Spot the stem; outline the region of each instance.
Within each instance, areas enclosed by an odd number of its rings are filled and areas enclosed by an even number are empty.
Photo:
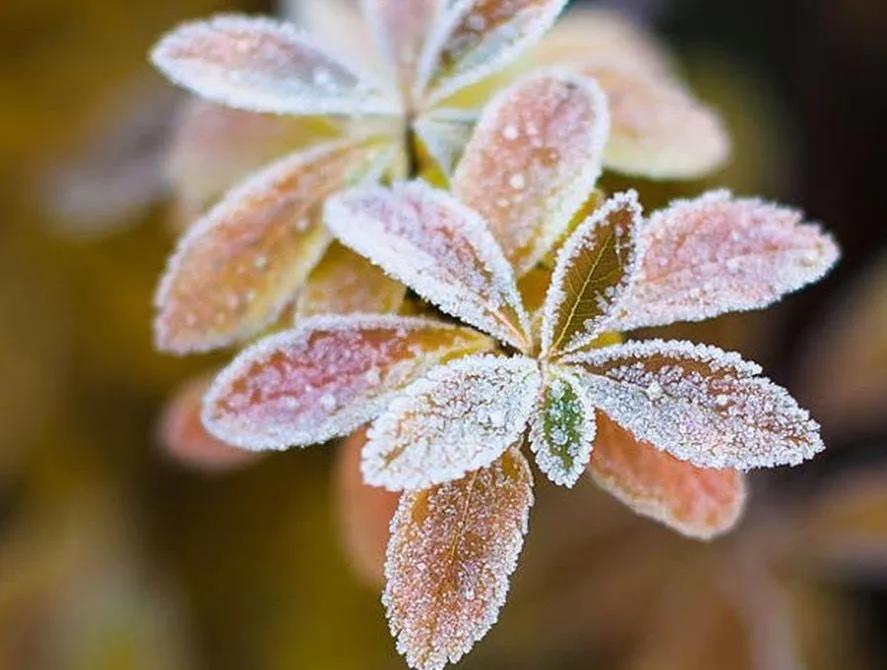
[[[407,160],[407,178],[411,180],[418,176],[418,157],[415,150],[416,142],[416,136],[413,127],[412,118],[408,118],[404,131],[404,143]]]

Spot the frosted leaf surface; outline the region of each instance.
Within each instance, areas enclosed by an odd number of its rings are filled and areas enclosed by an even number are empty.
[[[539,40],[551,26],[565,5],[567,0],[453,0],[441,18],[435,25],[423,50],[418,69],[417,92],[425,92],[425,106],[431,106],[459,90],[501,70]]]
[[[207,432],[201,421],[202,400],[212,381],[212,376],[200,376],[188,381],[177,390],[166,406],[160,419],[158,435],[162,445],[168,454],[181,463],[202,470],[218,472],[237,468],[255,460],[258,456],[253,452],[237,448],[222,441]]]
[[[346,439],[337,448],[335,480],[335,497],[343,546],[353,568],[359,577],[368,585],[379,586],[384,582],[383,569],[386,549],[389,539],[389,526],[398,504],[399,494],[365,484],[360,471],[361,450],[366,442],[366,428],[361,428]]]
[[[337,242],[333,242],[299,291],[295,307],[296,325],[302,319],[311,315],[362,313],[384,314],[397,312],[405,296],[405,289],[403,285],[390,278],[380,269]]]
[[[452,190],[458,198],[482,215],[519,277],[534,266],[562,236],[599,176],[608,127],[606,100],[597,86],[589,80],[564,73],[547,73],[522,79],[501,93],[486,106],[452,180]]]
[[[208,20],[183,24],[165,36],[152,51],[152,62],[172,81],[211,101],[249,111],[282,114],[399,114],[397,101],[348,64],[328,53],[292,25],[265,18],[230,15],[221,15]]]
[[[155,300],[158,312],[155,322],[155,339],[159,349],[179,353],[210,350],[252,336],[274,320],[308,275],[331,241],[320,220],[322,202],[327,196],[362,175],[384,153],[379,144],[367,141],[327,145],[290,156],[254,175],[232,191],[182,237],[160,283]]]
[[[743,361],[739,356],[713,347],[677,341],[649,340],[593,350],[570,359],[587,373],[583,378],[589,402],[638,439],[699,467],[744,470],[782,465],[795,465],[813,456],[824,448],[819,435],[819,427],[785,390],[759,375],[761,371],[757,365]]]
[[[687,536],[702,539],[710,539],[732,529],[742,514],[746,497],[745,476],[734,470],[720,470],[696,467],[650,445],[636,440],[631,433],[621,428],[603,414],[599,413],[594,448],[588,470],[595,482],[639,514],[655,519]]]
[[[293,446],[306,446],[347,434],[380,413],[398,391],[432,367],[450,358],[486,350],[492,343],[475,331],[424,319],[391,316],[351,315],[307,318],[296,329],[267,337],[242,352],[217,378],[205,400],[203,422],[212,433],[230,443],[254,450],[284,449]]]
[[[544,356],[555,356],[587,346],[610,325],[621,309],[623,299],[637,271],[636,240],[642,225],[642,212],[634,190],[614,196],[579,226],[559,251],[543,309],[542,332],[542,351]]]
[[[405,389],[374,422],[369,432],[370,440],[365,449],[362,468],[366,482],[393,490],[416,489],[457,479],[466,473],[488,465],[521,438],[534,405],[542,381],[536,362],[526,357],[505,358],[501,356],[481,355],[459,359],[434,369]]]
[[[533,503],[532,477],[528,463],[518,449],[511,449],[491,465],[469,474],[460,480],[403,495],[392,523],[392,535],[388,548],[385,570],[387,582],[383,597],[392,633],[397,639],[397,650],[405,656],[409,666],[421,670],[441,670],[448,662],[455,663],[473,647],[492,627],[507,596],[509,578],[516,566],[528,525],[529,510]]]
[[[471,135],[476,118],[475,113],[468,113],[462,110],[445,108],[433,110],[419,117],[413,125],[414,131],[428,153],[446,177],[451,175]]]
[[[169,175],[182,215],[187,217],[183,223],[188,226],[192,221],[190,217],[201,213],[227,190],[249,174],[286,154],[314,143],[334,138],[341,131],[332,120],[315,117],[296,117],[253,113],[222,106],[193,97],[184,106],[177,120],[168,158]]]
[[[404,95],[411,96],[421,50],[433,23],[442,10],[445,0],[362,0],[363,10],[369,24],[372,28],[377,42],[391,67],[397,74],[397,78]]]
[[[530,444],[538,466],[555,484],[572,487],[586,468],[595,435],[595,409],[588,403],[581,385],[567,370],[554,370],[550,368],[531,425]]]
[[[278,13],[285,19],[295,24],[309,33],[317,44],[335,45],[337,51],[347,58],[349,63],[360,63],[363,70],[381,74],[387,70],[387,66],[374,41],[371,28],[357,0],[281,0]]]
[[[353,190],[330,199],[327,203],[324,218],[329,229],[344,244],[364,256],[444,311],[521,349],[528,348],[527,318],[520,300],[510,266],[481,218],[447,192],[433,189],[421,181],[395,184],[391,189],[380,187]]]
[[[651,217],[640,240],[641,266],[638,278],[626,301],[624,317],[620,321],[621,330],[711,318],[726,312],[756,309],[769,305],[783,295],[821,278],[836,262],[839,252],[834,240],[817,225],[803,223],[800,211],[751,199],[735,199],[726,191],[713,191],[693,200],[679,200]]]
[[[729,155],[730,145],[728,136],[717,114],[699,102],[679,84],[660,77],[637,73],[623,67],[583,67],[580,72],[595,79],[606,94],[609,104],[611,128],[604,158],[605,167],[615,171],[653,179],[693,179],[706,175],[722,165]]]

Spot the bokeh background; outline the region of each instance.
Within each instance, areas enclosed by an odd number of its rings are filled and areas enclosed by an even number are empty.
[[[164,400],[179,383],[222,359],[181,360],[155,354],[150,344],[151,295],[174,238],[158,169],[174,106],[182,99],[145,65],[145,54],[158,35],[179,21],[221,10],[276,11],[269,2],[74,0],[4,0],[0,5],[0,668],[15,670],[399,668],[375,587],[359,577],[343,548],[335,448],[317,448],[281,454],[219,474],[195,469],[169,456],[157,443],[157,419]],[[721,110],[735,139],[732,164],[704,183],[636,184],[649,207],[717,185],[798,205],[834,232],[844,249],[841,265],[825,281],[767,311],[676,330],[679,334],[739,350],[792,390],[822,423],[829,452],[802,468],[753,475],[750,512],[736,534],[708,545],[683,540],[624,510],[584,481],[570,494],[540,482],[529,540],[499,624],[462,665],[466,668],[623,668],[630,670],[887,668],[887,233],[883,157],[887,141],[887,8],[881,0],[635,0],[608,3],[647,22],[666,39],[699,95]]]

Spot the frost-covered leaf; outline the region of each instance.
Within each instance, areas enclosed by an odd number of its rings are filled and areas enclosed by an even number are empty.
[[[363,70],[380,73],[386,71],[386,64],[374,41],[371,28],[366,19],[357,0],[281,0],[277,5],[282,5],[280,13],[284,19],[296,24],[311,35],[315,43],[335,45],[337,51],[347,58],[348,62],[361,64]]]
[[[421,116],[415,121],[413,128],[428,155],[434,160],[444,176],[449,177],[452,173],[470,137],[477,115],[463,110],[443,108],[433,110]]]
[[[391,188],[355,189],[327,201],[325,216],[326,225],[340,241],[381,267],[388,273],[446,312],[523,350],[528,350],[527,318],[520,300],[510,266],[481,218],[447,192],[433,189],[422,182],[397,183]]]
[[[453,177],[452,188],[456,197],[482,215],[519,277],[534,266],[563,235],[574,214],[581,206],[599,176],[603,150],[608,130],[606,101],[599,88],[590,80],[564,73],[543,73],[522,79],[501,93],[486,106]]]
[[[185,23],[166,35],[152,51],[152,62],[172,81],[211,101],[249,111],[282,114],[398,114],[398,103],[363,74],[329,53],[290,24],[259,17],[220,15],[209,20]]]
[[[353,315],[307,318],[296,329],[267,337],[245,350],[218,376],[205,400],[203,422],[212,433],[230,443],[253,450],[285,449],[291,446],[306,446],[347,434],[374,417],[388,404],[395,393],[432,367],[451,358],[482,351],[490,346],[490,341],[475,331],[425,319],[389,316]]]
[[[614,196],[579,226],[559,251],[556,264],[543,307],[542,336],[542,352],[544,356],[558,355],[585,347],[604,331],[619,314],[624,296],[636,274],[636,240],[642,224],[642,211],[634,190]]]
[[[635,72],[623,67],[585,67],[580,71],[595,79],[607,96],[611,123],[610,134],[604,157],[604,166],[615,171],[653,179],[692,179],[706,175],[722,165],[729,155],[730,147],[729,138],[717,114],[698,101],[679,84],[660,77]]]
[[[296,323],[307,316],[327,314],[372,313],[379,314],[396,313],[403,301],[405,294],[404,286],[386,275],[383,271],[337,242],[333,242],[299,291],[295,306]]]
[[[481,355],[459,359],[432,370],[406,388],[372,424],[362,466],[367,483],[393,490],[416,489],[457,479],[466,473],[488,465],[521,438],[533,409],[541,380],[536,361],[525,357],[506,358],[501,356]]]
[[[201,422],[202,399],[209,388],[212,380],[212,376],[201,376],[190,380],[177,390],[165,407],[159,422],[158,437],[165,450],[179,462],[198,469],[217,472],[240,467],[258,458],[256,453],[234,447],[209,434]]]
[[[156,344],[160,349],[177,353],[209,350],[252,336],[274,320],[320,258],[331,240],[321,221],[321,205],[327,196],[363,175],[385,153],[379,142],[341,142],[294,154],[266,168],[233,190],[183,236],[170,260],[154,301],[159,311],[155,323]]]
[[[588,471],[598,484],[638,513],[655,519],[690,537],[708,539],[728,531],[735,525],[743,511],[746,494],[744,475],[734,470],[719,470],[696,467],[635,439],[631,434],[606,417],[603,413],[598,413],[597,434]]]
[[[728,312],[761,308],[777,300],[780,296],[821,278],[837,260],[839,253],[834,240],[817,225],[802,223],[802,214],[796,210],[751,199],[733,199],[728,191],[714,191],[693,200],[679,200],[651,217],[640,239],[641,266],[638,279],[629,293],[620,325],[622,330],[647,326],[666,325],[676,321],[697,321]]]
[[[384,565],[386,548],[389,540],[389,526],[398,504],[399,494],[365,484],[360,471],[361,451],[366,442],[366,428],[360,428],[338,446],[335,485],[335,493],[342,540],[344,548],[357,575],[368,584],[376,586],[384,582]]]
[[[433,23],[443,8],[444,0],[362,0],[364,14],[373,30],[376,40],[388,62],[397,74],[398,81],[404,95],[411,96],[421,50]]]
[[[574,485],[586,467],[595,435],[595,409],[588,403],[582,387],[576,378],[567,370],[549,368],[531,425],[530,443],[539,467],[554,483],[570,487]]]
[[[193,222],[192,217],[202,212],[229,188],[254,171],[282,156],[310,144],[334,138],[341,131],[332,119],[316,117],[298,117],[253,113],[222,106],[193,97],[183,108],[177,120],[168,158],[168,171],[172,186],[179,201],[180,212],[185,218],[183,228]]]
[[[739,356],[713,347],[678,341],[650,340],[592,350],[568,359],[586,372],[583,378],[589,402],[639,439],[699,467],[743,470],[781,465],[794,465],[813,456],[824,448],[819,435],[819,427],[785,390],[761,376],[759,366],[742,360]]]
[[[394,518],[385,569],[387,583],[383,597],[392,631],[397,638],[397,647],[410,666],[419,670],[441,670],[448,662],[455,663],[489,631],[506,599],[509,578],[515,568],[528,525],[529,510],[533,503],[532,477],[528,463],[518,449],[510,449],[490,466],[469,474],[460,480],[403,495]]]
[[[430,106],[463,88],[501,70],[537,41],[551,27],[567,0],[453,0],[442,17],[435,25],[423,50],[419,64],[417,88],[425,93],[425,106]]]

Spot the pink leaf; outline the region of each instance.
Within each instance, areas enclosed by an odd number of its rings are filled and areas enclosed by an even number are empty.
[[[483,216],[519,277],[531,269],[563,235],[598,178],[609,125],[605,99],[599,88],[590,80],[567,74],[548,73],[525,78],[505,90],[486,106],[453,178],[452,187],[455,195]]]
[[[485,350],[491,342],[474,331],[424,319],[388,316],[353,315],[308,318],[296,329],[267,337],[244,351],[219,375],[205,399],[203,420],[210,432],[230,443],[253,450],[285,449],[291,446],[306,446],[347,434],[375,416],[388,405],[394,393],[434,366],[450,358]]]
[[[769,305],[783,295],[821,278],[836,262],[839,252],[833,239],[816,225],[803,223],[801,212],[753,199],[734,199],[727,191],[714,191],[693,200],[680,200],[652,216],[640,241],[642,265],[638,279],[625,304],[626,313],[619,323],[621,330],[647,326],[665,325],[677,321],[695,321],[710,318],[726,312],[756,309]]]

